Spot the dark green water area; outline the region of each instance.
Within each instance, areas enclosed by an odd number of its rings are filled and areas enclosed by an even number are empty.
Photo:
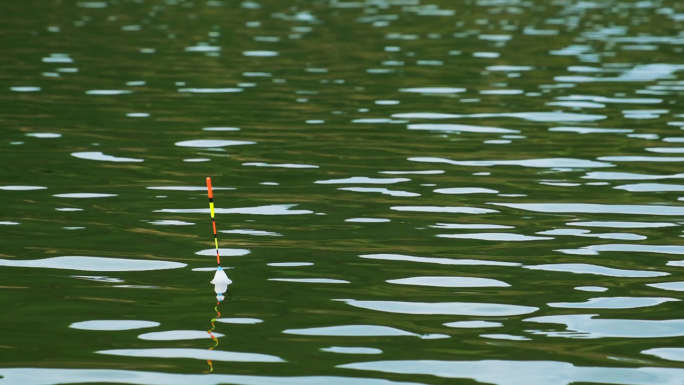
[[[227,0],[4,0],[0,7],[0,385],[112,384],[169,385],[466,384],[531,385],[603,384],[660,385],[684,384],[684,131],[684,3],[672,0],[367,0],[363,1]],[[218,304],[211,280],[217,267],[204,178],[212,177],[219,244],[232,295]]]

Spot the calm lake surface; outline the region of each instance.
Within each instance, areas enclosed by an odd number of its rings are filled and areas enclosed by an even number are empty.
[[[684,241],[684,108],[684,3],[676,1],[406,0],[329,1],[27,0],[0,4],[2,63],[0,70],[0,385],[98,384],[366,384],[684,384]],[[218,305],[211,281],[216,267],[205,180],[212,177],[223,266],[232,280],[232,295]]]

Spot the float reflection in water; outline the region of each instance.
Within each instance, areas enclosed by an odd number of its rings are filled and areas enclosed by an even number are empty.
[[[215,323],[218,318],[220,318],[221,314],[218,309],[220,302],[223,298],[221,298],[216,304],[214,309],[216,312],[216,317],[211,319],[211,329],[207,331],[209,335],[215,343],[215,344],[207,350],[212,351],[219,345],[218,338],[213,334],[215,327]],[[213,372],[213,365],[211,359],[206,359],[209,366],[209,370],[205,373]]]

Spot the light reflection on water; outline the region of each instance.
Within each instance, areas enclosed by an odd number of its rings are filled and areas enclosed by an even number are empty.
[[[403,374],[420,374],[448,378],[469,378],[480,382],[501,385],[517,385],[526,384],[528,380],[535,384],[548,385],[567,385],[578,382],[593,382],[598,381],[606,383],[634,385],[663,385],[678,381],[682,375],[682,369],[645,367],[636,369],[626,368],[595,367],[577,366],[567,363],[555,361],[511,361],[493,360],[471,361],[418,361],[405,360],[403,361],[377,361],[354,363],[339,366],[342,368]]]
[[[681,145],[684,41],[682,8],[673,1],[436,1],[408,0],[301,2],[267,0],[235,2],[139,1],[54,2],[37,8],[26,2],[7,2],[4,44],[3,132],[0,136],[0,299],[3,303],[0,384],[115,383],[144,384],[349,384],[439,383],[460,378],[505,385],[598,382],[625,384],[672,384],[684,381],[678,338],[684,336],[681,227],[684,222]],[[216,303],[209,284],[215,253],[203,179],[209,175],[219,187],[214,188],[219,247],[234,296],[223,299],[220,318],[205,305]],[[211,334],[203,331],[212,318]]]

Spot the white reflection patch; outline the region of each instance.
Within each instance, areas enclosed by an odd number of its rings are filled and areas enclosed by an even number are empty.
[[[630,184],[613,187],[617,189],[633,192],[684,192],[684,185],[669,184],[653,183],[639,183],[635,184]]]
[[[398,190],[391,190],[384,188],[379,188],[357,187],[347,187],[343,188],[338,188],[338,190],[347,191],[358,192],[362,192],[379,193],[385,195],[393,196],[398,197],[413,197],[420,196],[420,194]]]
[[[434,277],[429,276],[425,277],[412,277],[408,278],[387,280],[386,282],[394,284],[407,285],[434,287],[510,287],[510,285],[502,281],[494,279],[474,277],[455,277],[447,276],[443,277],[435,276]]]
[[[684,246],[678,245],[656,245],[634,244],[605,244],[601,245],[595,245],[587,246],[577,249],[570,249],[556,250],[568,254],[591,255],[597,255],[601,252],[607,251],[630,252],[655,253],[659,254],[682,255],[684,254]]]
[[[608,133],[630,133],[634,131],[631,129],[623,129],[601,128],[577,127],[554,127],[549,129],[549,131],[556,132],[575,132],[581,134]]]
[[[279,53],[275,51],[244,51],[243,54],[244,56],[253,57],[274,57],[279,55]]]
[[[679,179],[684,178],[684,174],[664,175],[654,175],[642,174],[619,172],[590,172],[581,178],[586,179],[611,180],[648,180],[671,179]]]
[[[426,157],[412,157],[407,160],[415,162],[440,163],[444,163],[462,166],[477,166],[481,167],[499,165],[528,167],[535,168],[592,168],[613,167],[613,164],[580,159],[562,158],[531,159],[517,160],[503,160],[459,161],[444,158]]]
[[[495,194],[500,191],[485,188],[473,187],[465,187],[463,188],[447,188],[435,189],[434,192],[442,194]]]
[[[178,92],[185,93],[238,93],[244,90],[241,88],[182,88],[177,90]]]
[[[423,87],[421,88],[405,88],[398,90],[401,92],[415,93],[432,94],[446,94],[461,93],[466,91],[466,88],[441,87]]]
[[[681,282],[667,282],[661,283],[647,284],[647,286],[660,289],[674,291],[684,291],[684,281],[679,281]]]
[[[407,129],[414,130],[424,130],[443,131],[460,132],[483,133],[519,133],[520,131],[516,130],[494,127],[477,126],[453,124],[409,124]]]
[[[431,113],[405,113],[393,114],[391,117],[403,119],[434,119],[457,118],[487,118],[506,117],[519,118],[525,120],[537,122],[580,122],[602,120],[608,117],[604,115],[597,115],[559,112],[523,112],[521,113],[486,113],[465,115],[453,114]]]
[[[58,138],[62,136],[61,134],[53,133],[27,133],[26,136],[40,138]]]
[[[525,203],[521,204],[505,203],[488,203],[495,205],[536,212],[553,213],[596,213],[619,214],[641,214],[671,216],[680,216],[684,215],[684,207],[674,206],[652,205],[620,205],[598,204],[576,203]]]
[[[142,334],[138,336],[139,339],[157,341],[175,341],[184,340],[207,339],[211,339],[212,337],[223,337],[223,334],[215,332],[209,333],[206,331],[182,330],[171,330],[173,331],[154,332]]]
[[[153,190],[176,191],[201,191],[203,192],[207,190],[207,186],[154,186],[152,187],[145,187],[148,189]],[[235,188],[217,187],[212,187],[212,190],[235,190]]]
[[[644,354],[651,355],[664,359],[674,361],[684,361],[684,348],[655,348],[651,349],[645,350],[640,353]]]
[[[373,336],[377,337],[384,336],[417,336],[417,334],[386,326],[370,325],[344,325],[340,326],[321,327],[302,329],[289,329],[282,332],[288,334],[318,336],[334,336],[357,337],[366,337]]]
[[[584,302],[566,302],[548,303],[547,305],[551,307],[562,308],[589,309],[630,309],[655,306],[670,301],[680,301],[677,299],[671,298],[649,297],[603,297],[599,298],[591,298]]]
[[[33,260],[10,260],[0,259],[0,266],[60,269],[86,271],[146,271],[172,269],[182,268],[187,265],[183,263],[163,261],[159,260],[143,260],[81,256],[63,256]]]
[[[367,254],[365,255],[360,255],[361,258],[370,259],[413,262],[426,263],[431,263],[441,265],[476,265],[499,266],[520,266],[520,263],[507,262],[491,261],[484,260],[462,259],[440,258],[423,257],[395,254]]]
[[[569,263],[567,264],[548,264],[528,266],[523,267],[527,269],[560,272],[566,272],[578,274],[588,274],[615,277],[638,278],[666,276],[670,274],[668,273],[654,271],[632,270],[609,268],[591,264],[575,263]]]
[[[106,155],[101,152],[76,152],[71,154],[73,156],[80,159],[94,160],[98,161],[121,162],[142,162],[145,160],[135,158],[117,157],[109,155]]]
[[[603,338],[607,337],[620,338],[655,338],[684,336],[684,319],[664,320],[611,319],[593,319],[599,315],[593,314],[576,314],[574,315],[567,315],[547,316],[525,319],[526,322],[561,324],[565,324],[569,331],[557,332],[549,332],[535,331],[534,333],[554,337],[577,338]]]
[[[177,142],[174,145],[182,147],[207,148],[212,148],[228,146],[245,145],[249,145],[254,144],[257,142],[249,141],[223,140],[205,140],[192,140]]]
[[[39,186],[0,186],[0,190],[17,191],[25,191],[38,190],[47,189],[47,187]]]
[[[239,234],[243,235],[262,236],[281,236],[283,235],[275,232],[273,232],[256,230],[248,229],[237,229],[235,230],[220,230],[219,232],[227,234]]]
[[[381,354],[383,350],[373,348],[357,347],[338,347],[334,346],[332,347],[319,349],[322,351],[335,353],[346,354]]]
[[[266,376],[218,374],[214,373],[204,374],[180,374],[146,371],[102,369],[55,369],[33,368],[0,368],[0,374],[2,381],[9,384],[36,385],[43,385],[75,383],[95,383],[149,385],[186,385],[190,384],[203,385],[224,384],[247,385],[277,385],[306,384],[347,385],[352,383],[356,385],[424,385],[413,382],[396,382],[383,379],[335,376]],[[210,354],[212,360],[225,357]]]
[[[246,255],[250,253],[250,251],[246,249],[219,248],[219,252],[221,256],[242,256]],[[216,256],[216,248],[206,249],[195,253],[196,255],[207,256]]]
[[[226,209],[228,208],[215,208],[215,214],[235,214],[268,215],[297,215],[312,214],[314,211],[306,210],[291,210],[291,208],[297,206],[296,204],[287,204],[283,205],[271,205],[254,207],[234,208]],[[210,208],[205,209],[166,209],[156,210],[153,212],[171,213],[188,214],[192,213],[205,214],[210,214]]]
[[[301,169],[308,168],[306,169],[315,168],[320,168],[316,165],[304,164],[296,164],[290,163],[278,164],[274,164],[255,162],[251,163],[244,163],[241,165],[246,166],[267,167],[284,168]]]
[[[262,321],[264,320],[253,318],[219,318],[215,320],[218,322],[232,324],[256,324],[264,322]]]
[[[337,284],[346,284],[351,282],[344,280],[322,278],[273,278],[267,280],[272,281],[292,282],[305,283],[316,283]]]
[[[677,226],[677,224],[664,222],[640,222],[618,221],[591,221],[587,222],[569,222],[565,224],[573,226],[592,227],[597,227],[620,228],[653,228],[666,227]]]
[[[344,222],[365,223],[384,223],[392,221],[390,219],[382,218],[349,218],[344,220],[346,221]]]
[[[371,361],[339,365],[338,368],[374,371],[385,373],[424,375],[453,379],[471,379],[480,383],[503,385],[568,385],[578,383],[593,383],[597,382],[626,385],[669,385],[677,383],[684,375],[684,369],[653,367],[630,368],[620,367],[598,367],[576,366],[567,362],[552,361],[496,360],[462,361],[415,360],[389,360],[385,361]]]
[[[445,323],[444,326],[456,328],[483,328],[500,327],[504,325],[498,322],[482,321],[459,321],[457,322]]]
[[[56,194],[52,196],[63,198],[75,198],[79,199],[90,198],[96,198],[113,197],[118,195],[116,194],[112,194],[92,193],[67,193],[63,194]]]
[[[346,300],[341,300],[352,306],[365,309],[389,313],[408,314],[452,315],[479,316],[509,316],[527,314],[540,310],[536,307],[490,303],[456,302],[412,302],[390,301],[364,301],[348,299]]]
[[[73,323],[68,327],[83,330],[112,331],[130,330],[160,326],[159,322],[131,320],[94,320],[92,321],[86,321]]]
[[[399,211],[421,212],[436,213],[451,213],[474,214],[480,214],[497,213],[497,210],[488,209],[472,207],[433,206],[393,206],[389,209]]]
[[[549,240],[555,238],[549,237],[544,237],[528,236],[519,234],[509,233],[478,233],[456,234],[439,234],[435,237],[445,238],[462,239],[471,239],[489,241],[526,241]]]
[[[278,357],[264,354],[235,352],[201,349],[179,348],[154,348],[152,349],[118,349],[97,351],[98,354],[112,355],[130,357],[178,358],[188,358],[202,360],[222,361],[231,362],[286,362]]]
[[[409,181],[411,180],[407,178],[380,178],[358,177],[349,177],[351,178],[339,179],[321,180],[314,182],[317,184],[391,184]]]

